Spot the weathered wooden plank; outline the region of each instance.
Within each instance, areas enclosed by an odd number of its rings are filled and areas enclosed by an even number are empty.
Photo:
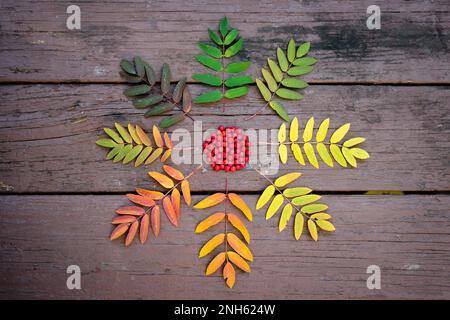
[[[374,2],[369,0],[299,1],[204,1],[118,1],[107,5],[97,1],[85,1],[77,3],[81,8],[81,31],[71,31],[66,28],[66,8],[73,3],[69,1],[9,1],[2,1],[0,13],[1,28],[0,71],[0,81],[120,81],[118,73],[118,63],[120,59],[138,53],[159,67],[165,60],[173,66],[174,74],[178,77],[204,71],[192,58],[200,52],[196,47],[197,41],[207,39],[207,27],[216,27],[217,21],[225,15],[229,17],[232,25],[240,29],[247,45],[239,57],[251,59],[254,63],[252,71],[255,76],[267,57],[274,57],[276,47],[285,45],[291,37],[313,43],[312,54],[320,60],[317,69],[307,79],[318,81],[360,81],[393,82],[404,81],[427,82],[450,82],[449,51],[450,25],[448,4],[446,0],[429,2],[417,1],[378,1],[382,14],[382,25],[380,30],[368,30],[366,26],[366,8]]]
[[[142,117],[144,111],[133,108],[122,95],[123,85],[28,85],[24,86],[1,86],[0,91],[1,98],[0,131],[0,165],[2,191],[29,192],[126,192],[140,185],[153,185],[146,174],[149,168],[158,169],[159,164],[138,168],[117,164],[104,160],[107,151],[95,145],[95,140],[102,135],[102,127],[114,127],[114,121],[138,123],[148,129],[160,119],[146,119]],[[449,178],[450,122],[447,104],[450,97],[450,89],[445,87],[313,86],[305,91],[306,98],[301,103],[286,103],[289,113],[298,116],[302,127],[310,115],[315,117],[317,127],[319,122],[327,117],[332,118],[331,127],[335,128],[347,122],[352,122],[350,135],[367,137],[364,147],[373,155],[371,159],[362,163],[358,169],[328,168],[315,169],[310,166],[302,167],[291,157],[287,165],[281,167],[280,174],[297,169],[304,173],[303,183],[321,191],[392,190],[450,190]],[[253,88],[247,99],[227,102],[223,106],[195,107],[192,114],[195,119],[203,121],[203,129],[214,128],[221,124],[228,125],[238,125],[244,128],[267,129],[277,129],[281,122],[267,107],[262,114],[249,121],[244,121],[244,116],[249,115],[259,109],[262,102]],[[238,173],[240,178],[229,182],[242,191],[262,190],[266,182],[250,169]],[[216,177],[224,178],[225,173],[207,173],[193,179],[193,190],[198,191],[217,190]],[[185,128],[192,133],[193,123],[188,119],[174,128]],[[191,86],[195,95],[204,88]],[[186,172],[189,166],[180,165]]]
[[[4,196],[0,197],[1,217],[0,298],[75,298],[216,299],[340,299],[355,298],[450,299],[448,276],[450,269],[450,215],[450,197],[445,195],[433,196],[418,195],[400,196],[324,196],[323,201],[329,204],[337,232],[330,234],[320,233],[318,243],[313,242],[306,233],[299,242],[295,241],[290,230],[278,234],[277,219],[265,221],[263,212],[254,213],[254,223],[247,223],[252,239],[250,246],[255,256],[251,274],[238,273],[236,287],[229,291],[219,276],[205,277],[203,273],[209,258],[197,259],[197,253],[201,245],[215,233],[222,231],[221,224],[201,236],[193,233],[196,224],[215,209],[203,210],[184,209],[179,229],[169,226],[166,217],[162,217],[162,229],[159,239],[150,238],[150,242],[143,246],[137,243],[126,249],[119,240],[113,243],[107,239],[112,227],[109,223],[116,208],[128,202],[123,196]],[[82,290],[66,290],[66,267],[73,264],[80,266],[82,273]],[[378,265],[381,269],[381,290],[368,290],[366,286],[366,270],[369,265]],[[254,208],[256,196],[245,196],[246,201]]]

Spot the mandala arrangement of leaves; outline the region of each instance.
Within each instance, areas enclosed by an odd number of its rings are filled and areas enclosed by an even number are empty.
[[[310,42],[304,43],[297,48],[294,40],[292,39],[288,43],[287,52],[277,47],[277,59],[278,63],[268,57],[268,64],[269,70],[262,68],[261,71],[263,78],[255,80],[260,93],[266,102],[265,106],[269,105],[284,121],[290,121],[289,117],[283,105],[278,101],[274,100],[275,96],[282,99],[291,100],[300,100],[304,97],[295,90],[307,88],[308,83],[294,77],[303,76],[313,71],[313,66],[317,60],[312,57],[306,57],[310,49]],[[250,117],[254,117],[257,113]]]
[[[243,199],[237,194],[228,192],[227,186],[225,193],[216,193],[207,197],[196,204],[193,208],[200,209],[206,209],[224,202],[224,207],[223,211],[216,212],[200,222],[195,229],[195,233],[201,233],[224,221],[224,232],[214,236],[203,245],[199,252],[199,259],[209,254],[222,244],[225,246],[220,251],[209,263],[205,271],[206,276],[214,274],[223,264],[223,277],[228,287],[232,288],[235,282],[236,274],[235,266],[245,272],[250,272],[250,267],[247,261],[253,261],[253,256],[247,244],[250,244],[250,234],[241,219],[235,213],[229,212],[227,204],[229,203],[234,207],[241,211],[248,221],[252,221],[252,213],[250,209]],[[240,233],[244,240],[242,240],[234,233],[229,231],[229,226],[233,227]]]
[[[139,125],[128,124],[127,129],[123,127],[120,123],[115,123],[115,129],[104,128],[104,132],[109,136],[109,139],[102,138],[95,142],[99,146],[111,149],[105,158],[114,162],[121,162],[127,164],[135,160],[135,167],[145,164],[146,165],[150,164],[159,158],[162,163],[170,158],[173,148],[173,144],[167,132],[161,133],[157,126],[153,126],[152,134],[155,145],[153,145],[150,138]]]
[[[297,162],[302,165],[306,164],[301,145],[308,161],[311,165],[318,169],[319,165],[315,150],[324,163],[330,167],[334,167],[333,159],[344,168],[348,164],[353,167],[357,167],[357,159],[368,159],[369,155],[367,151],[356,146],[364,142],[366,138],[360,137],[352,138],[342,142],[350,128],[350,123],[346,123],[334,131],[328,141],[326,138],[328,133],[330,118],[323,120],[319,126],[315,137],[315,141],[313,141],[314,126],[315,122],[313,117],[309,118],[303,131],[302,137],[302,141],[299,141],[299,126],[297,117],[294,117],[290,124],[289,133],[289,142],[287,142],[287,133],[286,124],[282,123],[278,131],[278,137],[280,161],[284,164],[287,162],[288,154],[288,150],[287,145],[290,145],[291,150]]]
[[[211,44],[199,42],[198,47],[207,55],[197,55],[196,60],[204,66],[216,72],[216,74],[209,73],[199,74],[195,74],[191,77],[200,83],[208,85],[217,89],[202,94],[194,99],[194,102],[200,104],[217,102],[224,98],[232,99],[246,95],[248,92],[248,84],[254,83],[252,77],[243,75],[241,76],[234,75],[246,71],[250,65],[250,61],[235,61],[225,65],[225,60],[234,57],[242,48],[244,42],[237,29],[229,29],[228,20],[225,16],[219,23],[219,34],[208,28],[208,33],[211,40]]]
[[[318,231],[317,227],[325,231],[334,231],[335,227],[329,220],[332,216],[325,212],[328,208],[327,205],[315,202],[321,199],[321,195],[312,194],[312,189],[305,187],[291,187],[280,190],[301,177],[301,173],[297,172],[289,173],[279,177],[274,182],[255,169],[258,173],[266,179],[271,184],[263,191],[258,200],[256,206],[256,210],[260,209],[270,202],[266,212],[266,219],[269,220],[276,214],[281,207],[283,207],[279,220],[279,232],[283,231],[295,210],[294,227],[293,226],[295,239],[299,240],[303,231],[305,220],[306,219],[308,231],[311,237],[314,241],[318,241]]]
[[[154,236],[158,237],[161,223],[160,212],[162,207],[168,219],[174,226],[178,226],[181,213],[181,193],[187,206],[191,206],[191,198],[190,187],[188,179],[196,172],[196,169],[186,176],[180,171],[168,165],[164,165],[163,169],[167,175],[158,172],[152,171],[148,173],[150,177],[157,181],[163,188],[167,190],[165,193],[155,190],[151,190],[140,188],[136,188],[136,194],[127,194],[127,199],[136,205],[120,207],[115,212],[119,215],[111,221],[113,225],[117,225],[111,233],[110,240],[114,240],[119,238],[126,233],[125,241],[125,245],[128,246],[133,242],[139,229],[139,238],[141,243],[144,244],[148,238],[149,228],[151,226]]]
[[[186,78],[182,78],[171,91],[171,71],[169,65],[164,62],[161,73],[161,84],[159,93],[151,93],[152,89],[156,83],[156,76],[154,70],[151,65],[138,56],[135,56],[132,62],[125,59],[121,60],[120,65],[122,69],[121,74],[125,80],[134,86],[125,89],[123,93],[128,97],[138,98],[132,102],[137,109],[150,108],[144,115],[145,117],[158,116],[178,109],[178,112],[162,119],[159,123],[160,128],[167,128],[183,120],[186,116],[193,120],[193,118],[188,114],[191,110],[192,106],[192,101],[190,92],[186,84]]]

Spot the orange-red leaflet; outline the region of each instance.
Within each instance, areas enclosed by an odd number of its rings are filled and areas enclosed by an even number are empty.
[[[177,216],[173,207],[170,197],[166,196],[167,197],[164,197],[162,201],[164,210],[169,220],[173,225],[178,226],[178,223]]]
[[[223,220],[225,216],[225,213],[223,212],[218,212],[211,215],[202,221],[198,224],[195,230],[195,233],[200,233],[217,224]]]
[[[132,194],[127,194],[128,199],[133,202],[137,204],[139,204],[146,207],[150,207],[155,205],[155,203],[153,199],[149,197],[145,196],[138,195]]]
[[[137,219],[136,221],[132,223],[129,229],[125,242],[125,246],[129,246],[133,241],[136,235],[137,231],[139,227],[139,222]]]
[[[212,195],[211,195],[197,203],[194,207],[194,208],[201,209],[207,208],[218,204],[225,200],[226,196],[224,193],[216,193]]]
[[[246,217],[249,221],[252,221],[252,213],[250,209],[245,202],[241,197],[234,193],[230,193],[229,192],[228,197],[232,204],[242,212]]]
[[[235,234],[231,233],[227,233],[227,241],[230,246],[239,254],[244,258],[250,261],[253,261],[253,256],[250,250],[245,244],[245,243],[240,240]]]
[[[118,214],[125,215],[131,215],[140,216],[144,214],[145,212],[146,211],[142,208],[137,206],[125,206],[116,210],[117,215]]]
[[[124,234],[128,229],[129,228],[129,224],[119,224],[112,232],[110,238],[110,240],[114,240],[118,238]]]
[[[131,215],[122,215],[117,217],[112,220],[112,224],[120,224],[125,223],[125,224],[129,223],[133,223],[136,219],[136,217]]]
[[[151,218],[151,224],[152,230],[156,238],[157,237],[158,237],[160,230],[160,209],[157,205],[153,207],[151,213],[150,212]]]
[[[173,187],[174,185],[174,184],[173,180],[163,174],[160,173],[155,171],[151,171],[147,173],[154,179],[162,186],[165,188],[169,189]]]
[[[150,215],[146,214],[142,217],[141,221],[140,230],[140,241],[143,245],[145,243],[148,237],[149,227],[149,216]]]

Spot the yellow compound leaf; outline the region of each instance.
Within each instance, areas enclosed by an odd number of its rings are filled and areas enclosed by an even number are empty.
[[[314,202],[320,199],[321,197],[320,195],[312,194],[308,194],[310,195],[306,195],[294,198],[292,201],[293,204],[297,206],[301,206],[306,205],[310,203]]]
[[[227,262],[223,270],[223,277],[226,281],[226,283],[229,288],[233,288],[233,287],[235,283],[235,270],[231,263],[229,262]]]
[[[283,195],[279,194],[275,196],[272,202],[267,210],[266,215],[266,220],[270,219],[276,213],[283,203],[284,202],[284,198]]]
[[[191,205],[191,200],[190,185],[188,180],[183,180],[181,183],[181,187],[182,193],[185,203],[189,206]]]
[[[212,274],[216,272],[225,261],[226,256],[225,252],[222,252],[220,253],[214,257],[208,265],[205,273],[207,276]]]
[[[157,147],[162,148],[164,145],[164,143],[160,132],[157,126],[154,125],[153,128],[153,137],[157,146]]]
[[[194,204],[194,208],[198,209],[202,209],[214,206],[224,201],[226,197],[227,196],[223,193],[216,193],[214,194],[209,196],[199,202],[195,205]]]
[[[285,228],[287,223],[290,219],[293,211],[293,208],[291,204],[289,203],[285,205],[282,211],[279,222],[279,232],[283,231]]]
[[[336,230],[334,226],[331,222],[324,220],[317,220],[316,223],[322,230],[331,232]]]
[[[150,164],[156,160],[162,153],[163,152],[163,148],[156,148],[153,153],[148,157],[144,164],[146,165]]]
[[[248,263],[239,255],[236,253],[232,251],[228,251],[227,253],[228,259],[243,271],[246,272],[250,272],[250,267]]]
[[[362,137],[356,137],[351,139],[350,139],[344,142],[343,146],[349,148],[361,143],[365,141],[366,139]]]
[[[303,231],[304,223],[304,218],[301,212],[298,212],[295,217],[294,224],[294,235],[296,240],[299,240]]]
[[[168,165],[163,165],[163,170],[171,177],[176,180],[183,180],[184,178],[184,177],[183,173],[176,169]]]
[[[130,123],[128,125],[128,130],[131,136],[133,141],[137,144],[140,145],[143,143],[137,134],[135,126]]]
[[[298,139],[299,130],[298,127],[298,120],[295,116],[291,122],[290,127],[290,141],[292,142],[296,142]]]
[[[291,143],[291,149],[293,153],[294,157],[299,164],[304,165],[305,165],[305,163],[302,152],[300,147],[297,143],[293,143],[292,145]]]
[[[344,137],[349,130],[350,128],[350,123],[346,123],[337,129],[332,135],[330,139],[330,142],[333,144],[340,142]]]
[[[267,204],[267,203],[272,197],[275,191],[275,187],[272,185],[267,186],[259,198],[256,205],[256,210],[258,210]]]
[[[278,142],[280,143],[284,143],[286,140],[286,124],[284,123],[282,123],[278,131]]]
[[[303,140],[304,142],[308,142],[312,139],[314,126],[314,117],[312,117],[308,120],[303,133]]]
[[[317,142],[321,142],[325,140],[328,131],[330,119],[328,117],[327,119],[323,120],[319,127],[319,128],[316,135],[316,140]]]
[[[132,138],[126,129],[120,124],[116,122],[115,125],[116,130],[118,131],[120,135],[123,139],[123,140],[129,144],[132,143]]]
[[[169,136],[167,132],[164,132],[164,141],[167,148],[172,149],[173,147],[173,143]]]
[[[310,204],[301,208],[301,211],[305,213],[310,214],[316,213],[324,211],[328,209],[328,206],[324,204]]]
[[[287,161],[287,149],[286,145],[282,144],[280,144],[279,147],[279,152],[280,160],[284,165]]]
[[[343,147],[342,149],[342,153],[345,158],[350,165],[354,167],[357,167],[357,163],[355,158],[352,154],[349,148]]]
[[[323,161],[326,164],[330,167],[333,167],[333,162],[331,157],[326,147],[323,143],[318,143],[316,146],[317,151],[320,157]]]
[[[149,174],[149,176],[156,180],[160,185],[167,189],[169,189],[173,187],[174,185],[174,181],[165,175],[155,171],[151,171],[147,173]]]
[[[199,253],[199,258],[201,258],[205,256],[215,249],[218,246],[223,243],[225,239],[225,235],[224,233],[220,233],[209,240],[201,249]]]
[[[136,125],[136,133],[140,140],[145,146],[150,147],[151,145],[151,141],[149,137],[142,128],[138,125]]]
[[[322,220],[327,220],[331,218],[331,215],[330,215],[326,213],[318,213],[311,215],[312,220],[313,219]]]
[[[340,147],[335,144],[331,144],[330,147],[330,151],[334,159],[343,167],[347,167],[347,163],[342,153]]]
[[[309,162],[317,169],[319,168],[319,165],[315,154],[314,149],[311,143],[308,142],[304,144],[304,150]]]
[[[307,224],[309,232],[313,240],[316,241],[318,240],[317,228],[316,225],[313,220],[309,219],[308,220]]]
[[[198,224],[195,230],[195,233],[199,233],[203,232],[213,226],[217,224],[223,220],[225,216],[225,213],[223,212],[218,212],[211,215],[202,221]]]
[[[250,241],[250,235],[248,231],[243,223],[236,214],[228,213],[227,216],[227,218],[231,225],[237,229],[243,236],[247,243],[251,242]]]
[[[293,182],[299,178],[302,174],[299,172],[292,172],[279,177],[274,181],[275,186],[280,188],[285,186],[288,184]]]
[[[368,153],[364,149],[358,148],[354,148],[350,149],[350,151],[353,156],[358,159],[363,159],[361,160],[368,159],[370,157]],[[345,147],[345,144],[344,145]]]
[[[227,233],[227,241],[228,243],[236,252],[249,261],[253,261],[253,256],[250,250],[243,241],[238,238],[235,234],[231,233]]]
[[[250,209],[243,199],[238,195],[234,193],[229,193],[228,196],[229,199],[232,204],[242,212],[249,221],[252,221],[252,213]]]
[[[305,187],[297,187],[293,188],[288,188],[283,191],[283,194],[287,197],[289,198],[296,197],[308,194],[313,191],[312,190],[312,189]]]

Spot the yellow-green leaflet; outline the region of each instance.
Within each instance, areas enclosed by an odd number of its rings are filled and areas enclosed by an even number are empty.
[[[135,126],[130,123],[128,125],[128,130],[133,140],[136,144],[142,144],[142,142],[137,133],[136,132]]]
[[[295,116],[291,122],[290,127],[290,132],[289,137],[290,135],[290,141],[292,142],[296,142],[298,139],[298,120]],[[295,53],[295,50],[294,51]]]
[[[337,143],[341,141],[344,137],[350,128],[350,123],[347,123],[343,125],[334,132],[331,137],[330,140],[331,143]]]
[[[113,159],[122,149],[124,147],[123,144],[119,144],[116,146],[107,154],[106,159],[109,160]]]
[[[287,149],[286,145],[282,144],[280,144],[279,147],[280,162],[281,161],[284,165],[287,161]]]
[[[261,71],[264,78],[270,91],[274,92],[277,90],[278,86],[276,80],[275,80],[270,72],[264,68],[262,68]]]
[[[354,167],[357,167],[357,163],[355,157],[354,157],[349,149],[345,147],[342,148],[342,153],[349,164]]]
[[[280,232],[285,229],[287,223],[290,219],[293,211],[293,208],[291,204],[289,203],[285,205],[282,211],[279,222],[279,232]]]
[[[123,164],[127,164],[136,158],[139,154],[142,151],[143,147],[142,145],[137,145],[131,149],[130,152],[128,152],[123,161]]]
[[[328,118],[324,120],[323,120],[319,127],[319,128],[316,135],[316,141],[319,142],[323,142],[326,137],[326,133],[327,135],[330,119]]]
[[[291,145],[291,149],[293,153],[294,157],[301,165],[305,165],[305,163],[300,146],[298,144],[294,143],[292,144]]]
[[[335,227],[334,226],[331,222],[324,220],[317,220],[316,223],[322,230],[327,231],[335,231]]]
[[[128,132],[121,124],[116,122],[115,125],[116,129],[119,133],[125,142],[130,143],[132,143],[132,138]]]
[[[293,172],[284,175],[277,178],[274,183],[276,187],[280,188],[285,186],[290,183],[291,183],[299,178],[302,174],[299,172]]]
[[[132,144],[127,144],[129,145],[124,146],[116,156],[114,157],[113,162],[115,162],[115,163],[123,160],[123,159],[133,147]]]
[[[268,63],[269,67],[272,72],[273,75],[277,82],[280,82],[283,78],[283,73],[279,67],[278,67],[277,63],[270,59],[268,59]]]
[[[303,141],[305,142],[309,142],[312,138],[313,134],[314,122],[314,117],[312,117],[308,120],[303,133]]]
[[[297,206],[301,206],[306,205],[310,203],[314,202],[320,199],[321,197],[320,195],[310,194],[309,195],[305,195],[297,197],[292,200],[292,203]]]
[[[301,211],[308,214],[316,213],[324,211],[328,209],[328,206],[324,204],[310,204],[301,208]]]
[[[361,143],[365,141],[366,139],[362,137],[356,137],[351,139],[350,139],[344,142],[343,146],[349,148]]]
[[[347,167],[347,163],[344,157],[341,152],[340,148],[335,144],[331,144],[330,147],[331,154],[332,154],[334,159],[343,167]]]
[[[304,218],[302,214],[303,213],[298,212],[295,217],[294,224],[294,235],[297,241],[298,240],[299,240],[301,236],[303,230],[304,224]]]
[[[317,228],[316,225],[313,220],[309,219],[308,220],[308,229],[313,240],[316,241],[318,240]]]
[[[308,194],[313,191],[312,190],[312,189],[305,187],[296,187],[292,188],[288,188],[283,191],[283,194],[287,197],[289,198],[296,197]]]
[[[323,143],[318,143],[316,146],[316,148],[318,152],[319,155],[325,164],[326,164],[330,167],[333,167],[333,162],[331,157],[326,147]]]
[[[123,139],[113,130],[109,128],[104,128],[104,132],[115,141],[115,142],[120,144],[124,143]]]
[[[279,194],[275,196],[266,213],[266,220],[270,219],[278,210],[280,208],[284,201],[284,199],[283,195]]]
[[[311,215],[312,220],[313,219],[322,220],[326,220],[331,218],[331,215],[330,215],[326,213],[318,213]]]
[[[294,39],[291,39],[288,44],[287,55],[288,61],[292,63],[294,61],[296,54],[296,47]]]
[[[275,187],[273,185],[269,185],[263,192],[259,198],[256,205],[256,210],[258,210],[264,206],[272,197],[275,191]]]
[[[137,167],[141,165],[147,158],[150,154],[152,150],[152,147],[146,147],[139,155],[136,160],[135,163],[135,167]]]
[[[350,149],[351,153],[355,158],[362,159],[368,159],[370,157],[368,153],[363,149],[357,148],[354,148]]]
[[[304,150],[307,157],[310,163],[317,169],[319,168],[318,162],[315,154],[313,146],[311,145],[312,144],[308,142],[304,144]]]
[[[288,70],[288,62],[286,56],[284,52],[281,48],[277,48],[277,57],[279,65],[282,71],[285,72]]]
[[[263,97],[266,102],[267,100],[267,102],[271,100],[272,95],[270,91],[261,80],[257,79],[255,79],[255,81],[259,90]]]
[[[282,123],[278,131],[278,142],[281,143],[285,142],[286,140],[286,124],[284,123]]]
[[[163,152],[163,148],[156,148],[153,153],[149,156],[145,162],[145,165],[150,164],[156,160],[162,153]]]

